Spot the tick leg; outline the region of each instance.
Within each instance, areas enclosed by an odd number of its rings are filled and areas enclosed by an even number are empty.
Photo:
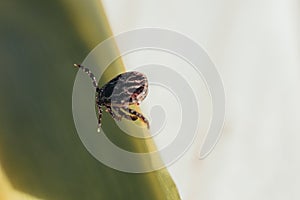
[[[98,115],[98,127],[97,132],[100,132],[101,125],[102,115],[102,107],[99,105],[97,105]]]
[[[128,108],[125,110],[128,110],[129,113],[139,118],[145,123],[147,124],[147,128],[149,129],[149,121],[140,113],[132,109]]]
[[[113,118],[117,120],[118,121],[122,120],[121,119],[121,116],[116,115],[113,110],[110,106],[105,106],[107,107],[106,112],[108,112],[112,117]],[[118,111],[115,109],[114,109],[114,110]]]
[[[119,109],[119,114],[126,119],[134,121],[135,121],[139,118],[135,115],[133,115],[126,113],[127,112],[123,109]]]

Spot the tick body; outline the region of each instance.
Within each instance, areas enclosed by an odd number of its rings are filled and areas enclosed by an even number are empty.
[[[139,105],[142,100],[144,100],[147,95],[148,89],[148,83],[147,78],[144,74],[135,71],[127,72],[120,74],[111,80],[100,88],[94,75],[89,69],[81,65],[74,64],[74,66],[79,68],[89,75],[92,80],[93,85],[96,91],[96,104],[98,120],[98,132],[100,132],[101,123],[102,119],[102,109],[105,108],[105,111],[109,113],[113,118],[119,121],[123,118],[134,121],[140,118],[147,126],[149,129],[149,123],[147,119],[140,113],[128,107],[134,105]]]

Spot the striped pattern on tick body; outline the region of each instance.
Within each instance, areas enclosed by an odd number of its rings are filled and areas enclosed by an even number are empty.
[[[140,113],[128,107],[131,105],[140,105],[141,101],[145,99],[148,93],[148,82],[147,77],[143,74],[139,72],[135,71],[127,72],[120,74],[111,80],[103,86],[100,89],[94,75],[89,69],[83,66],[78,64],[74,64],[74,66],[79,68],[83,71],[89,75],[96,90],[96,105],[98,112],[98,133],[100,130],[102,119],[102,108],[105,107],[107,112],[115,119],[119,121],[123,118],[134,121],[140,118],[147,126],[149,129],[149,123],[147,119]]]

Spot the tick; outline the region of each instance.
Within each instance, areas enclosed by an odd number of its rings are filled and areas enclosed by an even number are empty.
[[[94,75],[89,69],[83,66],[78,64],[74,64],[75,67],[80,68],[83,72],[87,73],[92,80],[92,83],[95,88],[96,92],[95,102],[97,110],[98,123],[98,127],[97,131],[100,132],[102,117],[102,109],[105,108],[105,111],[109,113],[113,118],[119,121],[123,118],[129,120],[135,121],[140,118],[147,126],[149,130],[149,123],[147,119],[140,113],[128,107],[134,105],[139,105],[143,99],[144,100],[147,95],[148,91],[148,84],[147,77],[143,74],[139,72],[135,71],[126,72],[118,75],[112,79],[110,81],[100,88]]]

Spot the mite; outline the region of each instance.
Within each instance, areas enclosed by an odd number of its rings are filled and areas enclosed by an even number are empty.
[[[123,118],[134,121],[140,118],[146,125],[149,130],[149,123],[147,119],[140,113],[128,107],[134,105],[139,105],[143,99],[144,100],[147,95],[148,91],[148,84],[147,77],[143,74],[139,72],[135,71],[126,72],[118,75],[100,88],[94,75],[89,69],[79,64],[74,64],[75,67],[80,68],[83,72],[87,73],[92,80],[92,83],[95,88],[96,92],[95,105],[96,103],[98,122],[98,127],[97,131],[100,132],[102,117],[102,109],[105,108],[105,111],[109,113],[113,118],[119,121]]]

